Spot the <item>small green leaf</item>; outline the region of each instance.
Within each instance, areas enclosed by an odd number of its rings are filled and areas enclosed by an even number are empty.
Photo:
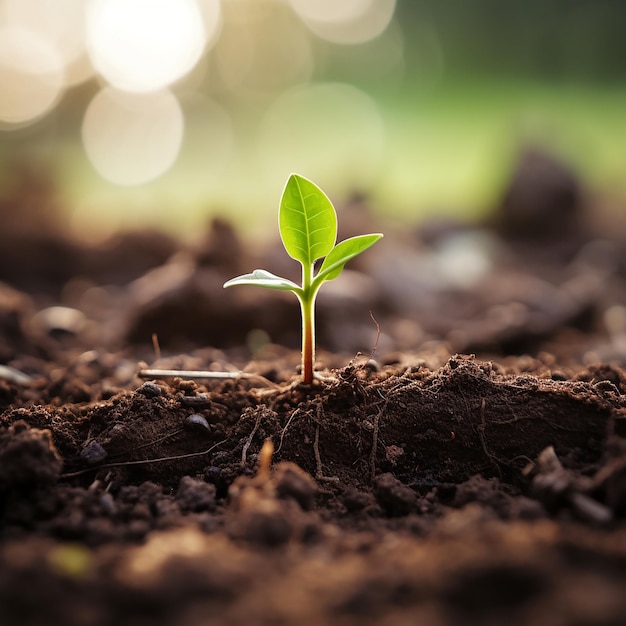
[[[239,276],[228,281],[222,286],[225,288],[237,285],[247,285],[258,286],[271,289],[299,292],[302,289],[296,284],[291,281],[275,275],[265,270],[257,269],[251,273]]]
[[[376,234],[361,235],[344,240],[335,246],[328,254],[324,260],[315,281],[333,280],[338,277],[341,273],[346,263],[353,258],[357,256],[378,241],[384,235],[376,233]]]
[[[335,244],[337,232],[337,219],[334,207],[322,190],[309,180],[293,173],[288,180],[284,190],[279,209],[279,225],[282,242],[288,254],[293,258],[299,261],[306,267],[310,267],[314,261],[327,255]]]
[[[302,380],[305,385],[312,385],[314,378],[315,348],[315,304],[317,292],[325,280],[332,280],[339,276],[346,263],[371,246],[384,235],[370,234],[350,238],[335,245],[337,233],[337,217],[333,205],[323,192],[312,181],[293,173],[288,180],[282,195],[279,211],[279,226],[281,238],[288,255],[302,264],[302,286],[264,270],[258,269],[251,273],[237,277],[226,282],[223,287],[238,285],[255,285],[271,289],[293,291],[300,302],[302,319]],[[318,273],[314,276],[314,261],[324,258]]]

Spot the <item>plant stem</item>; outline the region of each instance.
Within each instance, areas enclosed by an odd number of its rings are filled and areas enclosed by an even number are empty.
[[[303,266],[302,294],[299,298],[301,307],[302,323],[302,369],[303,383],[308,385],[313,383],[313,371],[315,356],[315,299],[317,290],[312,289],[312,267],[307,267]]]
[[[302,298],[300,302],[302,315],[302,372],[304,385],[313,383],[313,370],[315,355],[314,308],[315,296],[307,298]]]

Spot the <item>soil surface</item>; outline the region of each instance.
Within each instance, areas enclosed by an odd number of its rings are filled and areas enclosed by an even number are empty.
[[[3,626],[250,625],[475,624],[617,626],[626,622],[626,250],[623,224],[586,190],[566,166],[537,151],[525,154],[490,218],[480,225],[432,221],[412,230],[381,227],[361,198],[339,209],[340,237],[381,230],[386,237],[319,294],[317,380],[310,388],[299,384],[299,312],[293,295],[243,288],[222,291],[223,281],[259,266],[285,276],[298,271],[277,242],[251,252],[228,222],[213,220],[201,241],[185,244],[159,232],[125,233],[94,247],[64,233],[53,186],[39,173],[25,170],[0,200],[0,492],[0,622]],[[153,375],[153,368],[213,372],[200,377]]]

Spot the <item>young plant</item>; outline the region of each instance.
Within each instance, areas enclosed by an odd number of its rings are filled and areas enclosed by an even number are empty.
[[[279,229],[282,242],[289,256],[300,262],[302,269],[302,284],[300,285],[262,269],[231,279],[223,287],[238,285],[254,285],[266,288],[294,292],[300,303],[302,318],[302,375],[304,384],[312,384],[315,353],[315,302],[318,291],[324,282],[338,278],[347,262],[361,253],[378,241],[383,235],[378,233],[356,236],[336,244],[337,228],[337,217],[334,207],[322,190],[309,180],[293,173],[286,184],[279,207]],[[316,260],[324,259],[316,275],[314,266]]]

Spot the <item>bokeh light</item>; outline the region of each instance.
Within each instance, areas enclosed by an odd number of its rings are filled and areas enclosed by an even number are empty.
[[[232,117],[228,110],[213,99],[203,96],[194,95],[185,98],[181,104],[188,125],[193,128],[193,132],[186,140],[187,152],[181,155],[176,167],[178,171],[183,171],[189,178],[187,182],[189,187],[194,188],[194,178],[200,178],[215,185],[219,183],[224,172],[230,165],[235,153],[235,135]]]
[[[87,45],[92,62],[99,72],[111,85],[127,91],[140,92],[160,89],[178,80],[193,68],[202,55],[209,36],[213,37],[219,26],[219,12],[215,10],[213,32],[207,32],[208,12],[201,12],[195,0],[90,0],[87,9]],[[220,8],[216,1],[215,7]]]
[[[86,52],[85,43],[85,0],[4,0],[5,4],[4,16],[7,24],[27,30],[38,38],[53,47],[63,66],[64,76],[66,87],[85,81],[93,74],[93,68],[89,62]]]
[[[344,0],[340,2],[333,0],[290,0],[291,5],[311,31],[320,38],[339,44],[358,44],[371,40],[383,33],[393,18],[396,0]]]
[[[0,121],[10,125],[19,125],[36,120],[52,109],[59,99],[64,89],[64,76],[62,62],[54,47],[34,33],[18,27],[5,27],[0,29],[0,103]]]
[[[340,3],[335,0],[291,0],[291,4],[296,11],[304,18],[321,22],[346,22],[358,19],[368,12],[377,0],[344,0]]]
[[[369,189],[376,179],[376,174],[383,155],[385,132],[382,116],[376,102],[361,90],[351,85],[339,83],[318,83],[294,88],[281,95],[268,110],[260,127],[258,148],[259,152],[259,161],[287,174],[291,171],[308,172],[311,177],[322,180],[334,180],[342,177],[363,190]],[[263,155],[272,155],[271,161]]]
[[[220,81],[230,91],[236,91],[240,94],[275,93],[277,89],[281,89],[310,80],[314,69],[314,60],[310,37],[306,28],[296,16],[284,6],[261,5],[255,0],[228,4],[224,8],[224,25],[213,54]]]
[[[161,175],[172,166],[180,150],[184,131],[184,120],[182,110],[176,97],[167,90],[142,94],[123,92],[107,86],[96,95],[89,105],[83,122],[82,131],[83,142],[89,159],[101,176],[119,185],[134,185],[144,183]]]
[[[81,224],[109,222],[117,209],[120,226],[149,217],[174,229],[195,228],[207,214],[225,211],[246,228],[255,229],[260,206],[273,206],[275,190],[293,170],[317,180],[340,201],[355,191],[369,192],[372,205],[390,218],[416,218],[435,213],[476,215],[494,205],[519,145],[534,143],[568,161],[593,183],[621,194],[626,188],[623,173],[625,78],[623,62],[626,44],[620,29],[626,9],[612,0],[600,0],[570,7],[544,3],[540,10],[520,4],[505,12],[497,0],[484,0],[478,8],[459,2],[399,0],[0,0],[0,173],[6,178],[24,162],[54,173],[69,214],[81,216]]]

